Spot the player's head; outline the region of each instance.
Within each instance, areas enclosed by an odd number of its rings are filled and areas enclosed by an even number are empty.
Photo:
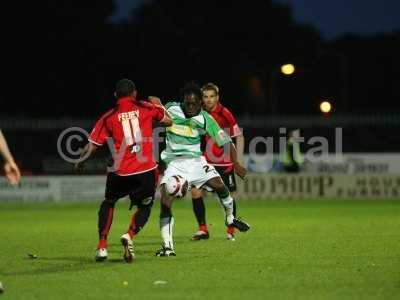
[[[297,129],[290,129],[288,132],[289,139],[290,138],[300,138],[301,136],[301,132],[299,128],[295,128]]]
[[[116,98],[129,97],[129,96],[134,97],[136,97],[137,94],[136,87],[133,81],[132,81],[128,79],[122,79],[117,82],[115,92],[114,94]]]
[[[206,84],[201,88],[202,94],[203,106],[205,110],[209,112],[213,110],[216,106],[219,100],[219,90],[218,86],[210,82]]]
[[[198,115],[201,109],[202,93],[200,87],[196,84],[192,82],[188,82],[185,86],[181,91],[182,96],[183,100],[183,109],[186,116],[191,117]]]

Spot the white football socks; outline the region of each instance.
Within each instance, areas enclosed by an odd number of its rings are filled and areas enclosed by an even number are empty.
[[[172,238],[173,233],[174,219],[171,215],[171,217],[168,217],[160,218],[160,225],[161,235],[164,243],[164,247],[171,248],[169,249],[174,249],[173,246],[173,236]]]
[[[234,218],[233,213],[233,199],[229,193],[228,197],[224,198],[220,198],[220,200],[225,209],[226,217],[226,221],[227,225],[232,224]]]

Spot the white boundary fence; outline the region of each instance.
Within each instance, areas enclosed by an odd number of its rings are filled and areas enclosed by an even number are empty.
[[[344,153],[342,154],[329,154],[314,158],[314,161],[305,161],[301,168],[301,173],[336,174],[345,174],[350,175],[355,174],[359,175],[364,174],[400,174],[400,153]],[[259,173],[283,172],[279,154],[267,155],[254,154],[250,155],[246,154],[245,157],[245,163],[248,170]]]
[[[376,200],[385,199],[393,199],[400,200],[400,175],[388,174],[368,174],[354,175],[332,174],[308,174],[304,173],[294,175],[282,174],[262,174],[250,173],[244,182],[238,179],[238,199],[242,201],[248,199],[270,200],[275,199],[372,199]],[[106,176],[25,176],[17,187],[12,187],[1,177],[0,182],[0,203],[5,202],[89,202],[94,201],[98,202],[103,200]]]

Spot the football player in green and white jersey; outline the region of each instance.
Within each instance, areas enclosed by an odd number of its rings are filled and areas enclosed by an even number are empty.
[[[182,92],[183,102],[171,102],[166,104],[166,109],[173,122],[172,127],[167,127],[166,142],[166,148],[161,154],[161,159],[168,164],[161,182],[161,203],[160,226],[161,234],[163,241],[162,248],[155,254],[158,256],[175,256],[172,234],[174,222],[171,208],[174,198],[167,191],[165,186],[169,178],[175,176],[180,176],[184,178],[188,181],[189,186],[200,188],[204,185],[210,186],[216,192],[225,210],[226,218],[224,223],[228,226],[234,226],[240,231],[246,232],[251,227],[243,221],[235,218],[233,214],[233,200],[228,189],[224,184],[219,174],[211,164],[210,166],[202,155],[201,144],[201,139],[203,135],[208,134],[218,146],[223,147],[229,151],[237,175],[243,179],[246,174],[246,170],[238,161],[235,147],[230,138],[218,125],[216,121],[205,111],[201,109],[202,94],[200,87],[193,83],[189,83],[183,88]]]

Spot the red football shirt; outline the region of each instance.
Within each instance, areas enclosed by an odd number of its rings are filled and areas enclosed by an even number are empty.
[[[108,138],[112,138],[114,155],[113,153],[115,173],[122,176],[132,175],[149,171],[157,167],[153,154],[153,144],[152,139],[153,127],[153,120],[159,121],[163,119],[165,112],[163,108],[154,105],[148,102],[138,101],[131,97],[125,97],[119,99],[116,107],[103,115],[97,122],[89,137],[89,142],[101,146],[106,142]]]
[[[236,120],[230,111],[220,103],[218,103],[214,110],[210,112],[211,116],[215,119],[219,126],[231,137],[235,137],[241,135],[241,132]],[[228,151],[224,151],[224,147],[218,147],[211,138],[207,135],[205,138],[206,144],[206,148],[204,152],[204,155],[209,163],[216,166],[229,166],[233,164]]]

